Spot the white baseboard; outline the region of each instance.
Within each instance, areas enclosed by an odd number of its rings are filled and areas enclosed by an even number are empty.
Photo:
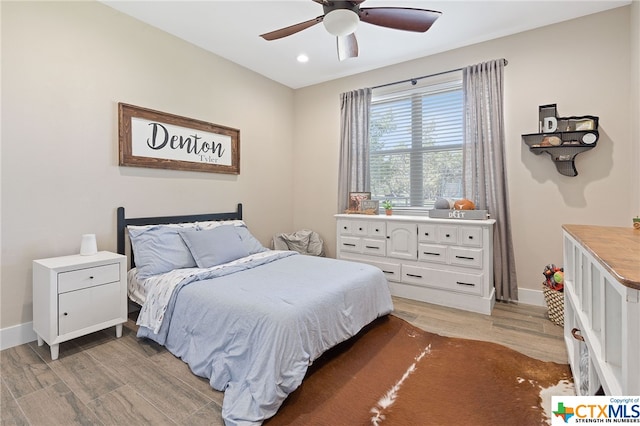
[[[546,307],[546,304],[542,290],[535,290],[519,288],[518,293],[519,298],[518,302],[524,304],[538,306]]]
[[[27,323],[21,324],[14,326],[0,329],[0,350],[2,350],[37,340],[37,336],[33,329],[33,325],[32,321]]]

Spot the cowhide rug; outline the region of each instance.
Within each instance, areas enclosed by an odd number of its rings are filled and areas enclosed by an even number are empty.
[[[390,315],[375,321],[357,336],[326,353],[312,365],[301,387],[289,396],[277,414],[266,422],[267,426],[290,425],[380,425],[527,425],[550,424],[551,395],[573,394],[573,385],[569,366],[536,360],[500,345],[487,342],[445,337],[423,331],[394,316]]]

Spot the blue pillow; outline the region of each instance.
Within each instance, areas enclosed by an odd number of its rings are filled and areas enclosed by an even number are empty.
[[[185,228],[174,226],[159,225],[155,226],[137,227],[132,226],[128,227],[130,237],[139,279],[145,279],[151,276],[168,272],[175,269],[196,267],[196,263],[191,253],[178,232]]]
[[[263,246],[250,232],[244,225],[236,226],[235,227],[238,234],[245,248],[249,254],[254,254],[270,250]]]
[[[189,249],[199,268],[208,268],[229,262],[249,255],[249,253],[243,244],[237,231],[235,226],[229,225],[224,225],[208,230],[197,231],[189,230],[182,230],[179,233]]]

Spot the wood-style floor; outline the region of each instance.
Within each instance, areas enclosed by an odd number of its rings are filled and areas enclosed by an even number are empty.
[[[0,351],[1,392],[1,425],[70,425],[74,424],[119,425],[222,425],[220,410],[223,394],[210,388],[208,381],[192,374],[186,364],[155,343],[137,339],[135,322],[130,320],[124,327],[122,338],[116,339],[114,328],[60,344],[60,359],[51,361],[48,345],[39,348],[35,342]],[[443,335],[496,342],[538,359],[566,363],[567,357],[561,329],[546,318],[546,308],[497,303],[491,317],[394,297],[396,315],[425,330]]]

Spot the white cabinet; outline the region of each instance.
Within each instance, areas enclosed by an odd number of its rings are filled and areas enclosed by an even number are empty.
[[[462,220],[407,216],[348,215],[340,213],[337,217],[337,258],[367,263],[379,267],[386,275],[393,295],[487,314],[491,313],[495,300],[495,291],[493,285],[493,220]]]
[[[45,341],[50,347],[52,360],[58,359],[59,343],[116,325],[116,337],[122,337],[122,324],[127,321],[126,256],[108,252],[100,252],[94,255],[86,256],[76,255],[37,260],[33,261],[33,325],[40,347]]]
[[[640,304],[640,233],[630,227],[625,228],[579,225],[563,225],[563,236],[565,286],[564,335],[577,392],[581,395],[594,395],[601,385],[606,395],[640,395]]]

